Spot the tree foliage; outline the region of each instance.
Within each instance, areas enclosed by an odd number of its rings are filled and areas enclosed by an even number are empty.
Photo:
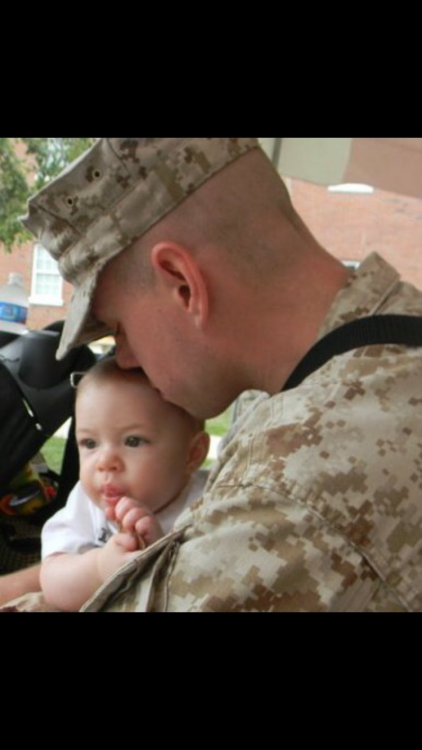
[[[23,229],[18,217],[23,213],[29,190],[23,166],[17,157],[12,146],[11,139],[0,138],[0,239],[4,244],[6,249],[10,249],[15,239],[20,238],[23,233]]]
[[[29,196],[44,186],[66,166],[92,145],[96,139],[90,138],[30,138],[14,139],[0,138],[0,241],[8,251],[15,242],[21,242],[32,237],[19,221],[19,217],[26,213],[26,203]],[[23,156],[17,156],[21,151],[25,152]]]

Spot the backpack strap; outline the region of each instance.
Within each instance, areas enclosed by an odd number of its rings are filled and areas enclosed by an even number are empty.
[[[315,344],[307,353],[299,363],[284,385],[282,391],[290,390],[298,385],[313,372],[318,369],[333,357],[351,350],[370,345],[379,344],[397,344],[411,346],[422,346],[422,317],[406,315],[399,315],[390,314],[364,317],[345,324],[333,330]]]

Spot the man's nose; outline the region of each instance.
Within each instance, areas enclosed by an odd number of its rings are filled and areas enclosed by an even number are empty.
[[[132,369],[141,366],[137,359],[133,354],[131,349],[125,340],[122,340],[119,336],[118,340],[116,337],[116,354],[115,356],[118,366],[123,369]]]

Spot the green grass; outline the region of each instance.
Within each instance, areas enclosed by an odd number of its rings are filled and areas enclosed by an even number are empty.
[[[223,437],[229,429],[231,423],[231,407],[222,414],[212,419],[206,421],[206,430],[210,433],[208,434]]]
[[[56,437],[51,437],[44,445],[41,451],[49,467],[56,472],[60,474],[66,441],[62,438]]]

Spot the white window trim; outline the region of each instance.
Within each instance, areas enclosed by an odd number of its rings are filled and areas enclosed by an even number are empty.
[[[63,298],[63,280],[60,275],[59,296],[52,297],[47,295],[41,295],[36,293],[36,277],[37,271],[36,264],[38,248],[44,249],[40,243],[35,243],[33,251],[31,286],[31,291],[29,299],[29,303],[33,305],[59,307],[63,307],[64,303]],[[42,273],[51,273],[53,276],[53,272],[46,271],[42,271]]]

